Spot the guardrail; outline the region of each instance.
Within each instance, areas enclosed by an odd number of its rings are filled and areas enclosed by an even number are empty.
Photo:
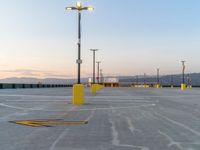
[[[200,86],[200,85],[196,85],[192,86],[192,88],[199,88]],[[162,85],[162,87],[171,87],[171,85]],[[180,88],[182,86],[178,85],[174,85],[173,87],[177,87]]]
[[[0,89],[11,89],[26,88],[56,88],[67,87],[71,87],[74,85],[62,84],[20,84],[6,83],[0,83]]]

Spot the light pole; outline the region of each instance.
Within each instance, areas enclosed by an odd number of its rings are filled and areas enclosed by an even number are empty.
[[[146,73],[144,73],[144,87],[146,87]]]
[[[174,84],[173,81],[173,75],[171,75],[171,86],[172,88]]]
[[[104,70],[100,69],[100,83],[103,83],[103,71]]]
[[[190,85],[190,75],[188,73],[187,78],[187,84]]]
[[[136,84],[138,87],[138,74],[136,77]]]
[[[97,63],[97,82],[100,83],[99,80],[100,74],[99,76],[100,70],[99,71],[100,67],[99,66],[101,62],[99,61],[95,62]]]
[[[159,76],[159,72],[160,70],[161,69],[157,68],[157,85],[159,85],[160,81],[158,80],[160,80]]]
[[[182,84],[185,84],[185,61],[181,61],[182,65]]]
[[[188,88],[192,88],[192,79],[189,73],[187,76],[187,80]]]
[[[93,53],[93,84],[95,84],[95,54],[97,50],[98,52],[98,49],[90,49]]]
[[[189,84],[190,88],[192,88],[192,77],[190,75]]]
[[[185,90],[187,85],[185,83],[185,61],[181,61],[182,65],[182,79],[181,90]]]
[[[76,7],[66,7],[66,10],[77,10],[78,14],[78,44],[77,42],[78,48],[78,58],[76,62],[78,65],[78,76],[77,83],[80,84],[81,82],[80,80],[81,76],[80,78],[81,74],[80,76],[81,72],[81,62],[82,64],[81,55],[81,13],[83,10],[87,10],[92,11],[94,8],[90,6],[88,7],[83,7],[81,3],[82,2],[77,2]]]
[[[79,106],[84,104],[84,86],[85,85],[81,84],[81,62],[82,64],[81,55],[81,13],[83,10],[87,10],[92,11],[93,9],[93,7],[83,7],[81,3],[82,2],[77,2],[75,7],[66,7],[66,10],[76,10],[78,13],[78,44],[77,42],[78,48],[78,60],[77,58],[76,62],[78,65],[77,82],[78,83],[73,85],[73,94],[72,101],[73,105],[77,105]]]

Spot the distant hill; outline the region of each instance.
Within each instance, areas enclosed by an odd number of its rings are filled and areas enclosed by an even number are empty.
[[[0,79],[0,83],[19,83],[34,84],[40,83],[47,84],[72,84],[77,82],[77,80],[75,79],[66,79],[50,78],[41,79],[35,78],[6,78],[4,79]],[[85,79],[84,77],[81,81],[84,83],[88,82],[87,81],[86,77]]]
[[[42,79],[32,78],[6,78],[4,79],[0,79],[0,83],[21,83],[32,84],[36,84],[40,82],[40,83],[47,84],[73,84],[77,82],[77,80],[75,79],[67,79],[49,78]],[[182,81],[182,75],[180,74],[176,75],[165,75],[160,77],[160,82],[164,85],[170,85],[171,83],[171,76],[173,79],[173,84],[176,85],[180,85]],[[136,76],[119,76],[119,81],[122,82],[129,84],[130,83],[136,82]],[[192,80],[192,85],[196,86],[200,86],[200,73],[191,73],[190,76]],[[156,76],[146,76],[146,82],[156,82]],[[139,76],[138,79],[139,82],[143,83],[144,81],[144,80],[143,76]],[[88,78],[82,78],[81,81],[82,83],[86,83],[88,82]],[[187,73],[186,75],[186,79],[185,80],[187,84]]]
[[[180,85],[182,82],[182,75],[180,74],[176,74],[178,75],[168,75],[160,76],[160,82],[164,85],[171,85],[171,79],[173,79],[173,84],[176,85]],[[197,86],[199,86],[200,84],[200,73],[191,73],[193,74],[189,74],[189,78],[190,77],[192,81],[192,85]],[[119,77],[121,83],[122,82],[131,82],[129,83],[135,82],[137,81],[136,76],[131,76],[133,77],[128,76],[130,77]],[[156,82],[157,80],[156,81],[156,76],[147,76],[146,78],[146,82]],[[144,78],[143,76],[139,76],[138,78],[138,82],[144,83],[142,82],[144,82]],[[187,84],[187,73],[185,76],[185,81]]]

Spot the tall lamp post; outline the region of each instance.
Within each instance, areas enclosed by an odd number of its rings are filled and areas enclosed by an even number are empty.
[[[83,105],[84,103],[84,86],[85,85],[81,84],[81,62],[82,64],[81,55],[81,12],[84,10],[92,11],[93,9],[94,8],[90,6],[86,7],[83,7],[81,3],[82,2],[77,2],[75,7],[66,7],[66,10],[76,10],[78,13],[78,41],[77,46],[78,44],[78,60],[77,58],[76,62],[78,65],[78,69],[77,82],[78,83],[73,86],[73,97],[72,101],[73,105]]]
[[[93,53],[93,84],[95,84],[95,54],[97,50],[98,52],[98,49],[90,49]]]
[[[190,75],[189,82],[189,88],[192,88],[192,77]]]
[[[78,13],[78,44],[77,42],[78,48],[78,58],[76,62],[78,65],[78,76],[77,83],[80,84],[81,82],[80,80],[81,76],[80,78],[81,74],[80,76],[81,72],[81,62],[82,64],[81,55],[81,12],[84,10],[92,11],[94,8],[90,6],[86,7],[83,7],[81,3],[82,2],[77,2],[76,7],[66,7],[66,10],[76,10]]]
[[[185,61],[181,61],[182,65],[182,84],[185,84]]]
[[[171,75],[171,87],[172,89],[174,85],[173,80],[173,75]]]
[[[97,81],[99,85],[100,81],[99,83],[100,80],[100,67],[99,67],[101,62],[99,61],[95,62],[97,63]]]
[[[187,85],[190,85],[190,76],[191,75],[187,74]]]
[[[146,73],[144,73],[144,87],[146,87]]]
[[[184,90],[186,89],[185,78],[185,62],[187,61],[181,61],[182,65],[182,80],[181,89]]]
[[[104,70],[100,69],[100,83],[103,83],[103,71]]]
[[[192,88],[192,80],[190,74],[188,74],[187,77],[187,82],[188,86],[186,87],[191,88]]]
[[[158,67],[157,70],[157,84],[159,85],[160,80],[159,82],[160,77],[159,79],[159,73],[160,69]]]
[[[138,81],[139,83],[138,78],[138,74],[136,77],[136,84],[138,87]]]
[[[160,88],[161,87],[160,82],[160,77],[159,72],[160,74],[160,70],[161,69],[157,68],[157,81],[156,88]]]

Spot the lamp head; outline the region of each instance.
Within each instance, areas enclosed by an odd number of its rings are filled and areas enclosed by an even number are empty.
[[[91,6],[90,6],[88,7],[87,8],[88,11],[93,11],[95,9]]]
[[[72,8],[70,7],[66,7],[66,10],[72,10]]]
[[[78,10],[81,10],[82,6],[81,2],[78,1],[76,4]]]

